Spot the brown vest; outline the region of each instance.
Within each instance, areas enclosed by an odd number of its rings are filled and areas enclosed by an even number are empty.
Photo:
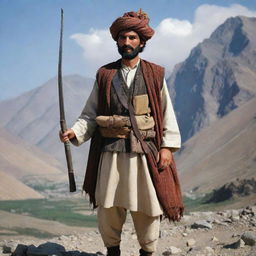
[[[176,167],[174,163],[163,170],[158,170],[156,158],[152,152],[145,154],[152,179],[159,201],[163,209],[164,215],[169,219],[175,221],[179,220],[182,215],[184,210]],[[158,65],[142,60],[140,63],[143,76],[146,86],[150,104],[151,112],[155,122],[156,137],[154,143],[159,152],[163,135],[163,112],[161,106],[161,92],[164,75],[164,69]],[[98,130],[96,128],[94,135],[92,136],[85,178],[83,188],[85,192],[89,194],[91,203],[96,207],[95,192],[99,161],[103,144],[103,140]],[[99,69],[97,76],[97,80],[99,88],[99,100],[97,115],[111,115],[111,91],[112,79],[121,67],[121,60],[106,65]]]

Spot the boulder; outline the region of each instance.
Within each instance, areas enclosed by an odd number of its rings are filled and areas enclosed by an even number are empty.
[[[256,244],[256,232],[252,231],[246,231],[246,233],[245,231],[241,237],[242,240],[244,241],[246,245],[255,246]]]
[[[191,228],[196,229],[200,228],[205,229],[212,229],[212,227],[211,223],[210,223],[205,220],[199,220],[195,222],[191,225]]]

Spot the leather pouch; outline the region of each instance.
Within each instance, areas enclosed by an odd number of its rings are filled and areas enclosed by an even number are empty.
[[[140,142],[136,137],[134,134],[134,133],[131,129],[130,136],[130,141],[131,153],[142,153],[140,154],[144,153]]]
[[[134,113],[136,115],[144,115],[150,113],[149,102],[148,95],[146,94],[142,94],[144,95],[138,95],[133,97],[133,101]]]
[[[155,123],[153,117],[148,115],[142,115],[138,116],[135,116],[135,117],[137,124],[138,128],[141,130],[147,130],[152,129],[155,125]]]
[[[97,116],[96,119],[96,123],[101,127],[112,128],[131,127],[131,125],[129,116],[124,116],[115,115],[111,116]],[[141,130],[147,130],[152,129],[155,125],[154,118],[148,115],[141,115],[139,116],[135,116],[138,127]]]

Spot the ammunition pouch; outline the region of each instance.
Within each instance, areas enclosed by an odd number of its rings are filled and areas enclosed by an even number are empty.
[[[100,127],[109,128],[118,128],[131,127],[131,124],[129,116],[126,116],[114,115],[112,116],[97,116],[96,118],[96,122]],[[136,115],[135,117],[139,130],[147,130],[152,129],[155,125],[154,118],[148,115]]]
[[[132,153],[144,153],[140,143],[134,134],[133,130],[131,128],[130,116],[113,115],[113,116],[96,116],[96,122],[99,126],[99,130],[102,136],[106,138],[130,139],[130,145]],[[146,115],[135,115],[136,122],[140,133],[143,140],[152,139],[156,137],[156,133],[153,129],[155,124],[153,117]]]
[[[118,128],[113,128],[99,127],[100,134],[104,137],[109,138],[116,138],[129,139],[132,132],[131,128],[126,127]],[[143,139],[151,139],[155,138],[156,134],[157,133],[153,130],[140,130],[141,135]]]
[[[151,111],[152,110],[148,107],[149,105],[149,101],[147,93],[142,95],[138,95],[134,96],[132,101],[133,103],[135,117],[137,115],[145,115],[150,113]]]

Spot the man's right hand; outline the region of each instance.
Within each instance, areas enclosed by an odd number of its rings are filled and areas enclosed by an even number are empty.
[[[63,134],[60,130],[59,135],[60,140],[64,143],[65,142],[66,142],[75,137],[75,134],[73,130],[71,129],[67,129]]]

